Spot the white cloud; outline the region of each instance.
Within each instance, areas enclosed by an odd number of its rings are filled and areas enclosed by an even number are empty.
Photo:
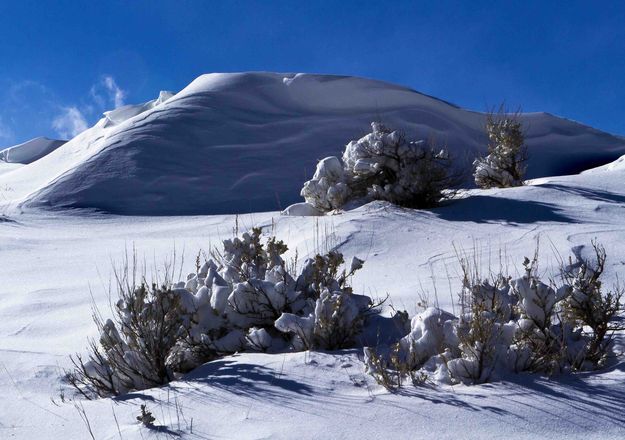
[[[104,75],[98,82],[91,87],[90,91],[90,95],[95,105],[102,110],[110,110],[112,105],[114,109],[117,108],[125,104],[126,92],[118,86],[114,78],[109,75]]]
[[[54,119],[52,126],[62,138],[69,139],[74,137],[88,128],[88,124],[82,112],[76,107],[64,107],[61,114]]]
[[[109,98],[114,102],[115,108],[119,107],[124,105],[124,100],[126,95],[124,91],[120,88],[118,86],[112,76],[104,76],[103,81],[104,84],[109,93]]]
[[[61,113],[54,118],[52,126],[56,131],[59,136],[68,139],[74,137],[89,127],[87,120],[86,115],[92,117],[94,112],[109,110],[112,108],[117,108],[125,104],[126,92],[118,86],[114,78],[110,75],[103,75],[98,82],[91,87],[89,94],[89,99],[83,101],[81,105],[75,105],[63,107]]]
[[[100,92],[99,94],[99,89],[101,89],[99,82],[98,84],[91,87],[89,95],[97,108],[102,109],[106,108],[107,106],[106,100],[104,96]],[[92,108],[88,109],[90,114],[93,110],[93,106],[87,105]]]

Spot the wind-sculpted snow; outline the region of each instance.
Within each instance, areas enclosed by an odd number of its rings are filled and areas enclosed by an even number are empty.
[[[361,78],[323,75],[263,73],[205,74],[168,100],[166,94],[147,104],[123,107],[107,113],[101,121],[52,153],[29,165],[0,174],[0,186],[12,188],[6,196],[11,206],[92,208],[116,213],[146,215],[239,213],[282,209],[301,200],[299,193],[302,183],[312,178],[317,160],[340,154],[349,140],[359,138],[368,132],[371,121],[381,121],[415,139],[426,139],[449,150],[454,157],[469,168],[473,159],[486,151],[485,116],[399,86]],[[625,153],[625,140],[573,122],[543,113],[522,114],[529,153],[527,178],[580,172],[588,161],[600,165]]]
[[[163,103],[175,95],[174,93],[167,91],[161,91],[158,98],[139,105],[126,105],[104,113],[103,123],[101,120],[103,126],[107,127],[121,123],[133,117],[152,109],[157,106]]]
[[[41,158],[55,150],[64,144],[67,141],[50,139],[43,137],[39,137],[17,145],[0,150],[0,160],[9,163],[29,164]]]

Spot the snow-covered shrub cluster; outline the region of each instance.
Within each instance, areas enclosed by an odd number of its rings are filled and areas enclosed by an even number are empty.
[[[344,269],[343,255],[335,251],[306,260],[299,275],[290,274],[282,255],[288,250],[284,243],[273,238],[263,240],[260,228],[256,228],[241,237],[223,241],[223,250],[213,251],[212,256],[183,282],[148,286],[144,283],[138,286],[125,282],[119,282],[120,299],[116,305],[116,319],[103,321],[97,314],[95,320],[100,332],[99,341],[91,343],[88,360],[77,356],[74,360],[75,368],[68,376],[71,383],[86,396],[98,395],[103,396],[122,394],[131,390],[143,389],[165,383],[205,362],[226,354],[244,350],[276,352],[305,349],[338,349],[354,346],[367,317],[374,307],[370,297],[353,294],[347,279],[362,266],[362,260],[354,258],[349,269]]]
[[[315,300],[314,305],[314,310],[309,310],[305,313],[284,313],[275,323],[275,327],[279,330],[293,335],[292,343],[295,347],[309,349],[337,349],[346,348],[354,344],[356,336],[361,332],[366,314],[362,312],[369,310],[373,306],[370,298],[366,296],[353,294],[351,288],[347,286],[347,279],[362,267],[363,261],[353,257],[349,270],[340,274],[339,269],[344,263],[342,254],[332,251],[324,256],[318,255],[313,259],[307,260],[296,283],[302,290],[304,297]]]
[[[525,371],[550,373],[594,369],[603,366],[612,353],[612,334],[621,327],[613,320],[622,308],[622,289],[604,293],[599,280],[605,263],[605,251],[595,243],[596,262],[580,261],[564,270],[563,284],[557,288],[543,283],[536,273],[536,259],[524,261],[525,274],[516,280],[500,275],[493,281],[482,281],[465,275],[462,297],[468,299],[459,317],[431,306],[412,319],[410,333],[392,347],[365,348],[365,362],[370,373],[382,384],[390,388],[401,385],[402,377],[428,377],[435,381],[447,383],[482,383],[507,373]]]
[[[425,141],[408,141],[402,133],[388,129],[383,124],[373,122],[372,132],[358,140],[352,141],[346,145],[342,159],[332,156],[321,160],[318,164],[313,178],[304,184],[301,194],[312,212],[326,212],[342,208],[350,201],[361,200],[383,200],[407,207],[422,208],[435,206],[443,197],[444,190],[452,187],[456,180],[453,175],[450,158],[445,150],[437,151]]]
[[[524,137],[518,115],[510,115],[501,111],[496,115],[491,113],[487,116],[486,129],[489,141],[488,146],[488,156],[477,158],[474,162],[474,177],[476,185],[481,188],[490,188],[497,187],[501,188],[519,186],[523,185],[523,178],[526,169],[525,162],[527,158],[527,150],[524,144]]]

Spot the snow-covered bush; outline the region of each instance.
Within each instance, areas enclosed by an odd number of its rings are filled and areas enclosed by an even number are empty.
[[[611,342],[615,331],[624,330],[625,326],[613,320],[622,309],[623,290],[618,288],[607,293],[602,291],[602,285],[600,278],[604,270],[606,258],[605,248],[593,241],[592,245],[595,255],[595,261],[582,260],[563,269],[563,277],[566,281],[569,291],[563,305],[564,322],[590,340],[586,347],[582,358],[572,359],[573,367],[583,369],[603,364],[611,350]]]
[[[112,395],[121,394],[133,389],[140,389],[153,387],[167,382],[173,378],[167,364],[168,355],[180,337],[181,324],[185,318],[182,313],[180,297],[176,291],[166,286],[133,286],[120,284],[120,298],[116,305],[116,319],[103,321],[97,313],[93,315],[100,334],[99,342],[90,342],[91,352],[85,361],[78,355],[73,361],[76,368],[68,377],[71,383],[77,386],[80,391],[94,392],[100,395]],[[84,389],[76,385],[84,385]]]
[[[307,301],[305,312],[299,316],[291,313],[284,313],[274,324],[278,330],[293,335],[291,343],[296,347],[331,350],[344,348],[354,345],[356,336],[361,332],[367,313],[374,308],[371,297],[353,294],[352,290],[347,283],[348,278],[363,266],[363,261],[354,256],[348,270],[339,271],[344,264],[343,256],[335,251],[330,251],[326,256],[319,255],[306,261],[296,283],[297,289]]]
[[[514,339],[514,343],[510,350],[511,360],[515,371],[540,371],[552,373],[560,370],[563,366],[563,341],[570,336],[563,333],[568,327],[561,325],[560,302],[567,296],[568,286],[564,285],[557,289],[542,282],[536,273],[537,257],[532,260],[525,258],[523,263],[524,269],[524,276],[512,282],[513,290],[518,302],[516,321],[517,330]]]
[[[340,290],[332,292],[326,288],[315,302],[314,310],[306,316],[300,316],[288,313],[284,313],[275,323],[275,327],[282,332],[294,334],[294,338],[292,342],[293,346],[308,349],[318,349],[333,350],[351,347],[356,343],[355,339],[362,329],[366,315],[373,305],[369,297],[354,294]]]
[[[495,368],[497,357],[497,344],[500,334],[500,329],[495,314],[476,304],[471,315],[459,320],[455,327],[455,332],[459,342],[459,356],[448,360],[447,367],[452,378],[465,383],[482,383],[488,380]]]
[[[625,328],[613,320],[622,309],[623,290],[605,293],[601,291],[600,277],[605,263],[605,251],[595,243],[596,262],[582,261],[563,270],[563,284],[557,288],[542,282],[536,271],[537,258],[524,260],[524,275],[514,281],[508,276],[499,275],[492,280],[479,280],[464,266],[464,284],[461,297],[466,303],[458,317],[436,308],[429,308],[412,319],[410,333],[392,347],[365,348],[365,361],[368,370],[381,384],[391,389],[400,385],[403,377],[431,377],[440,382],[482,383],[509,372],[527,371],[553,373],[557,372],[594,369],[602,365],[611,354],[612,338],[614,331]]]
[[[449,154],[444,150],[436,150],[425,141],[408,141],[402,133],[391,130],[379,123],[373,122],[372,132],[358,140],[349,142],[346,146],[341,160],[334,156],[323,159],[318,164],[313,178],[304,184],[301,194],[312,211],[326,212],[339,209],[352,200],[384,200],[403,206],[418,208],[434,207],[444,196],[443,191],[452,187],[456,182]]]
[[[489,139],[487,156],[478,158],[474,162],[474,177],[476,185],[481,188],[490,188],[497,187],[501,188],[519,186],[523,185],[523,178],[526,169],[525,162],[527,158],[527,150],[524,144],[524,136],[518,114],[508,114],[501,111],[497,114],[491,113],[487,115],[486,130]]]
[[[340,159],[334,156],[330,156],[325,158],[318,162],[315,173],[312,179],[304,183],[301,194],[307,202],[319,211],[329,211],[341,208],[347,201],[351,195],[351,190],[348,186],[348,177],[346,172]]]
[[[373,309],[371,297],[353,294],[348,284],[349,277],[362,267],[363,261],[354,257],[349,268],[341,269],[344,265],[343,255],[335,251],[306,260],[299,275],[291,274],[282,256],[287,250],[286,245],[274,237],[264,240],[260,229],[256,228],[240,237],[223,241],[223,248],[212,252],[212,257],[188,276],[186,281],[177,283],[165,282],[161,286],[129,283],[125,278],[118,283],[120,299],[117,303],[115,319],[103,321],[96,312],[94,316],[100,335],[99,341],[91,343],[88,359],[77,356],[73,359],[75,367],[68,375],[70,382],[86,396],[109,396],[163,384],[215,357],[243,350],[271,352],[306,349],[337,349],[355,346],[366,319]]]
[[[441,375],[441,368],[446,370],[445,360],[442,354],[449,353],[451,349],[458,346],[458,340],[454,332],[454,328],[457,318],[453,315],[438,308],[429,307],[411,319],[411,331],[398,342],[390,347],[368,347],[364,349],[365,364],[368,372],[381,384],[390,389],[400,387],[404,377],[410,377],[413,383],[421,383],[432,374],[437,381]],[[448,376],[448,372],[442,373]]]

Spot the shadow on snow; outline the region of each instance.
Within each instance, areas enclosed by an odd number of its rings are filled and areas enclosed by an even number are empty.
[[[537,186],[542,188],[546,188],[571,194],[580,196],[591,200],[610,203],[625,203],[625,195],[618,194],[602,190],[578,187],[566,185],[562,185],[551,183],[546,183]]]
[[[188,382],[204,383],[213,387],[225,389],[235,394],[247,395],[268,396],[268,386],[282,390],[305,395],[310,395],[314,389],[305,384],[282,377],[279,372],[261,365],[248,364],[225,359],[220,359],[205,364],[185,376],[184,380]]]
[[[502,222],[525,224],[526,223],[547,222],[570,223],[574,220],[562,214],[556,206],[535,201],[509,199],[485,195],[474,195],[463,199],[452,201],[449,205],[431,210],[440,218],[449,221],[467,221],[479,223]]]

